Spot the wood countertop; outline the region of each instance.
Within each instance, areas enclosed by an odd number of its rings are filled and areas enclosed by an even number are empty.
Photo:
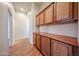
[[[63,42],[74,46],[78,46],[78,40],[76,38],[67,36],[55,34],[51,34],[42,32],[39,33],[35,32],[33,33],[37,34],[50,38],[52,41],[52,39],[55,40]]]

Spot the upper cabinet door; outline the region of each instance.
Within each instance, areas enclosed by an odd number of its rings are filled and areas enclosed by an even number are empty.
[[[73,9],[72,11],[73,6],[72,8],[72,3],[68,2],[56,2],[58,3],[54,3],[54,18],[56,22],[57,24],[57,22],[61,23],[69,21],[71,21],[72,17]]]
[[[74,15],[73,13],[74,17],[74,20],[78,20],[78,3],[76,2],[74,2]]]
[[[40,25],[43,25],[44,23],[44,11],[40,13]]]
[[[54,14],[53,16],[54,12],[54,7],[53,9],[54,5],[52,4],[46,8],[45,11],[45,24],[48,24],[53,23],[53,18]]]
[[[36,16],[36,26],[39,26],[40,24],[40,20],[39,16],[40,15]]]

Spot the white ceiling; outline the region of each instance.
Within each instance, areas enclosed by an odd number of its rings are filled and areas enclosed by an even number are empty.
[[[15,11],[26,13],[30,11],[32,7],[32,3],[34,3],[39,6],[44,2],[12,2],[13,5],[15,9]],[[23,10],[25,11],[21,11],[21,8],[25,9]]]
[[[13,5],[15,9],[15,11],[26,13],[31,10],[32,4],[33,3],[35,2],[33,2],[12,2]],[[36,5],[40,5],[44,2],[36,2],[35,3]],[[23,10],[25,11],[21,11],[21,8],[25,9]]]
[[[31,2],[13,2],[12,4],[14,5],[15,11],[26,13],[31,10],[32,4]],[[21,9],[22,8],[25,10],[21,11]]]

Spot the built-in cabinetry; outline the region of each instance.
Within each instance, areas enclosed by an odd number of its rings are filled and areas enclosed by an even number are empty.
[[[53,21],[54,13],[53,15],[54,11],[54,4],[49,5],[44,11],[45,11],[45,24],[49,24],[55,22]]]
[[[43,10],[39,13],[37,14],[36,19],[37,22],[36,23],[37,26],[39,22],[39,25],[44,24],[42,25],[51,24],[55,24],[64,23],[73,22],[77,20],[78,20],[78,3],[76,2],[56,2],[52,3],[49,5]],[[39,16],[39,20],[38,22],[38,18]]]
[[[36,41],[37,37],[36,39],[37,35],[38,34],[33,34],[33,44],[36,45],[37,44]]]
[[[73,8],[74,11],[73,17],[74,16],[73,18],[77,20],[78,20],[78,3],[76,3],[78,2],[74,3],[74,10]]]
[[[50,56],[50,50],[49,52],[50,48],[50,42],[49,38],[42,36],[40,40],[41,40],[41,45],[40,43],[41,47],[41,51],[42,51],[44,55],[46,55]]]
[[[58,2],[53,4],[56,6],[54,6],[54,10],[55,18],[53,19],[57,19],[55,21],[55,23],[59,23],[72,22],[78,19],[79,18],[74,18],[78,16],[77,13],[78,10],[76,9],[78,9],[77,6],[78,8],[77,3],[67,2],[65,2],[61,3],[63,2]]]
[[[33,37],[33,44],[36,45],[40,50],[41,45],[40,47],[40,35],[34,34]]]
[[[78,53],[78,49],[77,40],[78,39],[66,36],[59,35],[46,33],[36,33],[32,34],[34,35],[34,42],[35,40],[34,45],[44,54],[42,55],[51,56],[70,56],[79,55]],[[36,37],[36,38],[35,39],[35,37]],[[37,37],[38,37],[38,38],[37,39]],[[35,44],[35,42],[36,42],[36,43]],[[39,49],[39,47],[40,47],[40,48]]]
[[[40,15],[36,16],[36,26],[39,26],[40,24],[40,16],[38,16]]]
[[[34,40],[33,44],[44,54],[42,55],[53,56],[74,56],[72,55],[76,56],[74,55],[79,55],[79,50],[77,42],[77,39],[76,38],[60,35],[46,33],[42,33],[40,32],[38,33],[33,33],[34,39],[32,40]],[[78,3],[76,2],[54,2],[49,5],[38,14],[36,16],[36,25],[39,26],[45,25],[50,24],[58,24],[67,23],[74,22],[78,20]],[[37,27],[39,28],[41,27]]]
[[[36,35],[36,39],[37,45],[36,45],[40,50],[40,35]]]
[[[55,7],[54,5],[55,11],[54,9],[55,13],[54,11],[55,15],[55,20],[56,18],[55,23],[61,23],[70,21],[74,20],[71,18],[74,16],[72,15],[73,13],[72,7],[73,9],[73,3],[67,2],[62,2],[64,3],[60,2],[54,3]]]
[[[44,15],[45,15],[43,10],[41,14],[40,12],[40,25],[42,25],[46,22],[43,21],[45,21],[44,19]]]
[[[70,55],[68,56],[72,55],[72,46],[58,41],[52,40],[51,41],[51,55],[54,56],[63,56],[61,55],[65,56]]]

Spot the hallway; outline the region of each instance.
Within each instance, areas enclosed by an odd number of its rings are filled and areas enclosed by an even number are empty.
[[[79,12],[78,7],[79,3],[75,2],[10,2],[12,3],[7,2],[5,3],[0,3],[0,16],[1,14],[0,19],[0,56],[44,56],[42,55],[47,56],[79,56],[79,38],[78,31],[79,33],[78,25],[79,21],[77,20],[79,19],[78,16],[78,10]]]
[[[36,47],[29,43],[31,42],[27,41],[29,40],[25,38],[26,39],[21,39],[15,42],[13,46],[10,47],[9,52],[10,54],[8,55],[13,56],[42,56],[42,54],[38,51]]]

